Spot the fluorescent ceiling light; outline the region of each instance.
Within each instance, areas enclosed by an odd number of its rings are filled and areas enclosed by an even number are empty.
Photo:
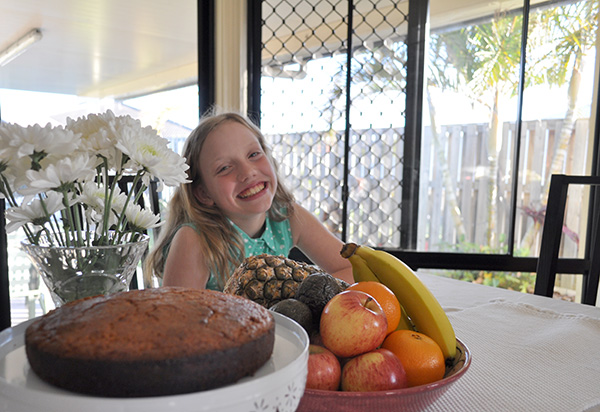
[[[42,31],[38,28],[34,28],[27,33],[5,49],[0,52],[0,67],[5,65],[21,54],[27,50],[27,48],[42,38]]]

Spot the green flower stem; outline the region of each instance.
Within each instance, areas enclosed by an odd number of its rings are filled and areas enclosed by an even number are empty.
[[[64,234],[65,238],[64,237],[65,242],[64,243],[65,247],[70,247],[72,246],[71,241],[69,234],[70,233],[68,225],[69,223],[68,213],[66,209],[62,209],[64,210],[60,211],[63,229]]]
[[[80,220],[83,224],[83,229],[82,227],[83,232],[87,234],[83,240],[84,240],[85,244],[85,246],[90,246],[92,241],[92,236],[89,235],[92,233],[92,229],[90,224],[88,220],[84,218],[85,219],[78,219],[79,222]],[[76,182],[76,183],[78,187],[78,193],[83,193],[84,187],[83,189],[83,184],[79,183],[81,182]],[[84,215],[85,217],[85,205],[82,204],[81,207]]]
[[[116,225],[118,234],[115,238],[116,243],[120,243],[125,232],[126,219],[125,218],[126,214],[125,212],[129,203],[130,203],[132,195],[137,185],[142,177],[145,173],[145,169],[139,170],[133,180],[132,187],[128,192],[126,200],[124,204],[123,210]],[[139,188],[145,190],[144,187]],[[140,189],[139,193],[143,193]],[[137,196],[136,199],[140,199]]]
[[[60,229],[60,225],[56,216],[57,215],[52,215],[49,221],[53,234],[53,237],[56,238],[57,242],[58,242],[59,246],[65,246],[65,240],[63,236],[62,232]],[[50,240],[50,236],[49,234],[49,238]]]
[[[30,229],[29,224],[26,224],[22,226],[22,227],[29,242],[33,244],[35,243],[34,238],[33,232],[31,228]]]
[[[138,204],[139,200],[143,195],[144,191],[145,192],[147,188],[147,186],[143,184],[140,187],[140,189],[136,194],[134,201],[135,204]]]
[[[68,190],[63,186],[60,191],[63,195],[63,204],[65,207],[65,212],[69,227],[69,231],[71,234],[73,241],[74,242],[78,243],[76,246],[81,246],[79,242],[80,238],[75,236],[76,227],[76,223],[73,215],[73,211],[70,205],[68,197]],[[66,246],[71,246],[70,242],[68,241]],[[67,234],[67,239],[69,240],[69,236]]]
[[[101,233],[100,238],[108,240],[108,233],[109,229],[108,224],[111,211],[112,200],[114,195],[115,188],[119,179],[120,179],[121,173],[120,172],[115,175],[112,185],[109,185],[108,166],[108,159],[105,157],[103,157],[103,163],[104,165],[103,170],[104,174],[103,178],[105,191],[105,203],[103,213],[103,225]]]
[[[52,216],[49,214],[45,200],[44,196],[41,195],[43,194],[38,194],[38,197],[40,201],[40,203],[44,212],[45,217],[45,221],[51,223]],[[46,232],[50,245],[53,246],[53,238],[48,230],[45,225],[44,225],[42,230]]]
[[[74,218],[75,230],[76,228],[78,242],[77,242],[79,246],[85,246],[86,239],[85,238],[82,233],[81,220],[80,211],[78,206],[77,204],[72,207],[72,209],[74,214]]]
[[[131,191],[127,191],[127,197],[120,215],[115,227],[115,235],[113,238],[113,243],[111,244],[119,243],[122,235],[116,235],[121,233],[121,225],[123,221],[125,216],[125,212],[131,195]],[[127,162],[129,158],[127,155],[123,154],[121,160],[121,167],[119,170],[118,177],[122,176],[123,168]],[[113,190],[116,185],[117,178],[115,176],[115,180],[113,183]],[[132,186],[132,191],[135,186],[135,177],[134,182]]]

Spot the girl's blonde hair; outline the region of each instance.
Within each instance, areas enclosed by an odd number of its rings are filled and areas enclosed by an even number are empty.
[[[225,122],[237,122],[248,128],[257,138],[264,152],[273,165],[277,182],[277,187],[273,202],[268,214],[270,218],[276,221],[284,220],[293,214],[294,199],[291,193],[283,184],[279,176],[277,164],[274,159],[262,133],[250,120],[239,114],[231,112],[216,114],[213,110],[203,117],[198,125],[186,140],[183,151],[183,156],[190,167],[187,172],[190,183],[179,185],[169,203],[167,222],[162,228],[152,250],[144,262],[146,281],[150,280],[153,274],[162,278],[166,255],[166,249],[176,232],[182,224],[193,223],[201,239],[201,250],[189,252],[192,253],[202,253],[212,274],[216,277],[218,285],[222,289],[231,273],[242,261],[245,256],[244,244],[240,235],[225,215],[215,206],[201,203],[194,194],[198,186],[203,185],[201,178],[199,160],[203,144],[210,132]]]

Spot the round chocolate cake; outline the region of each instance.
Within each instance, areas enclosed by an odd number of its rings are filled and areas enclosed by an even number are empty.
[[[245,298],[207,290],[165,287],[156,289],[146,289],[88,298],[69,303],[50,312],[34,322],[27,328],[25,336],[26,353],[32,370],[43,380],[51,384],[71,391],[99,396],[116,397],[135,397],[169,395],[200,391],[224,386],[254,373],[270,358],[274,346],[275,326],[272,314],[268,310]]]

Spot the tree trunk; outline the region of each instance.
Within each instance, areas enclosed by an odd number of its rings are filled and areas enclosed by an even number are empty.
[[[561,127],[559,140],[555,145],[555,149],[552,158],[551,166],[546,176],[544,185],[540,194],[539,204],[537,207],[541,210],[545,209],[547,202],[551,175],[560,173],[562,172],[575,125],[575,115],[581,79],[581,73],[583,70],[583,53],[577,53],[569,83],[568,94],[568,107]],[[534,241],[543,225],[535,224],[529,227],[523,238],[522,245],[530,250],[533,247]],[[530,205],[531,208],[535,209],[537,205]]]
[[[488,192],[489,198],[488,221],[488,246],[493,247],[498,246],[498,237],[496,231],[497,207],[498,185],[498,146],[499,124],[498,106],[499,98],[499,88],[496,86],[493,103],[490,124],[490,134],[488,142],[489,180]]]

